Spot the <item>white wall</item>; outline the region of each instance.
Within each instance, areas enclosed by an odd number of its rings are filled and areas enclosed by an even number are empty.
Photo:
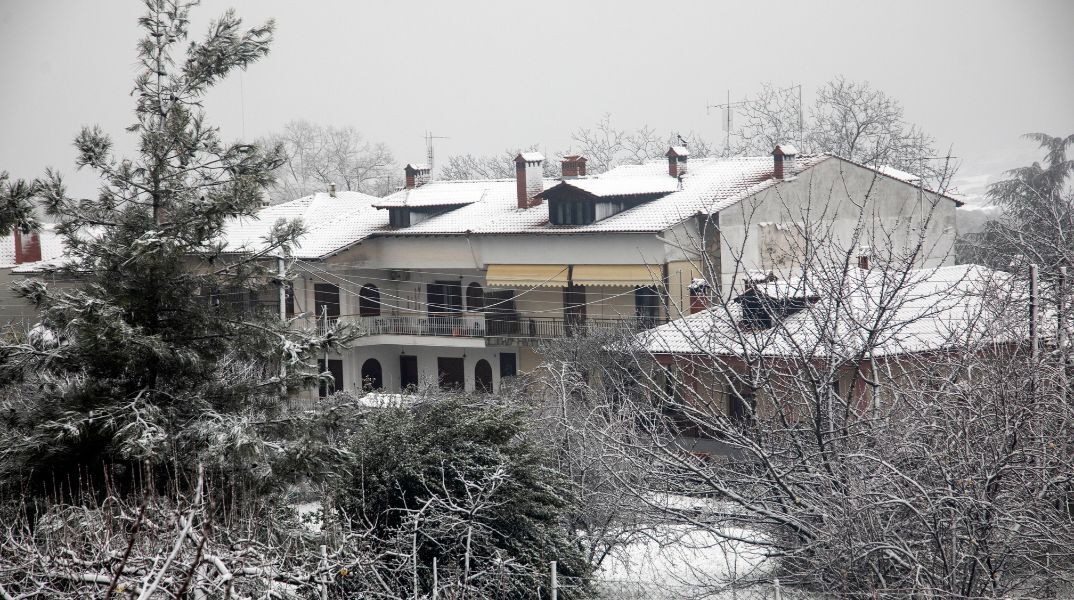
[[[829,250],[836,248],[853,254],[851,264],[855,264],[859,248],[868,247],[875,265],[890,260],[895,262],[911,253],[922,242],[920,259],[914,263],[914,267],[933,267],[954,263],[955,203],[951,200],[920,191],[915,187],[856,165],[832,158],[824,161],[795,178],[767,189],[719,213],[723,283],[723,290],[731,290],[732,278],[740,282],[742,270],[759,270],[771,268],[761,251],[761,231],[765,224],[805,227],[812,243]],[[796,264],[777,267],[777,276],[794,275]],[[842,260],[845,256],[828,254],[827,259]]]

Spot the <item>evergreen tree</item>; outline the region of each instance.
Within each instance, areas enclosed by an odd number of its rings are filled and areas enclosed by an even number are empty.
[[[590,566],[574,531],[569,525],[569,516],[582,510],[574,486],[530,436],[526,425],[532,418],[516,405],[510,406],[500,400],[450,397],[429,401],[410,408],[388,408],[370,414],[355,430],[346,447],[353,457],[337,490],[336,505],[343,517],[354,523],[376,524],[379,555],[396,559],[382,561],[378,578],[398,577],[398,589],[408,589],[413,583],[411,564],[418,564],[423,594],[431,591],[433,557],[437,558],[440,589],[475,598],[539,598],[533,590],[547,582],[549,561],[557,560],[562,587],[560,598],[583,598],[589,595]]]
[[[91,200],[69,198],[61,176],[52,170],[36,182],[6,189],[7,206],[17,206],[32,192],[57,222],[70,256],[57,270],[81,283],[60,291],[31,278],[17,291],[40,309],[40,321],[26,337],[0,343],[0,484],[33,474],[34,486],[75,481],[74,473],[95,478],[110,470],[113,482],[137,464],[152,467],[158,475],[176,466],[180,472],[199,460],[223,469],[268,474],[275,457],[287,446],[268,442],[257,422],[277,408],[283,387],[310,383],[307,355],[320,342],[289,331],[274,306],[263,312],[253,310],[256,298],[276,298],[272,279],[277,261],[268,258],[286,251],[302,229],[299,223],[278,222],[259,250],[243,254],[227,253],[220,232],[229,220],[254,214],[282,158],[279,150],[222,141],[219,130],[207,124],[201,103],[210,88],[233,70],[244,69],[267,54],[274,23],[246,29],[231,10],[212,23],[204,39],[187,44],[191,2],[184,0],[146,0],[147,12],[139,21],[145,34],[138,46],[139,73],[134,84],[135,120],[126,131],[137,137],[138,152],[132,159],[114,156],[112,139],[98,127],[85,127],[75,140],[78,168],[92,169],[100,178],[99,196]],[[26,222],[18,208],[8,211],[10,223]]]
[[[991,264],[1001,267],[1023,268],[1028,263],[1038,264],[1045,279],[1057,279],[1060,267],[1074,268],[1074,240],[1070,239],[1074,227],[1074,191],[1070,187],[1071,176],[1074,172],[1074,160],[1067,158],[1067,149],[1074,145],[1074,135],[1052,137],[1043,133],[1031,133],[1024,137],[1038,143],[1044,155],[1044,161],[1007,171],[1008,178],[991,185],[988,192],[989,199],[1004,210],[1003,219],[990,222],[983,235],[981,244],[986,250],[980,255]]]

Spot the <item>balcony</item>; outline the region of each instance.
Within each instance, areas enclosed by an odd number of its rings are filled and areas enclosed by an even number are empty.
[[[632,317],[618,319],[600,318],[590,318],[580,321],[571,319],[544,317],[530,317],[496,314],[465,313],[457,315],[414,315],[358,317],[343,317],[344,321],[356,326],[361,337],[384,335],[401,336],[422,336],[468,338],[491,338],[502,342],[509,340],[547,340],[571,337],[594,337],[619,332],[631,334],[662,324],[663,319]],[[323,336],[327,326],[333,325],[339,318],[317,319],[318,330]]]
[[[538,317],[534,318],[521,316],[517,318],[486,319],[486,337],[525,340],[544,340],[571,337],[593,337],[612,334],[616,332],[631,334],[657,326],[664,321],[654,318],[627,317],[618,319],[598,318],[588,318],[583,321],[571,319]]]

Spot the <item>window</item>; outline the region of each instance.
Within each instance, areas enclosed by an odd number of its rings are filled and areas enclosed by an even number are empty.
[[[380,297],[378,288],[374,285],[368,283],[359,290],[359,315],[363,317],[380,316]]]
[[[660,313],[661,297],[657,289],[653,286],[637,287],[635,293],[635,299],[636,313],[639,328],[648,329],[656,326],[660,318]]]
[[[509,377],[517,376],[517,357],[516,353],[500,352],[500,378]]]
[[[368,359],[363,364],[361,370],[361,383],[363,391],[371,391],[383,389],[383,376],[381,364],[375,359]]]
[[[493,389],[493,375],[491,365],[487,360],[482,359],[477,361],[475,368],[475,374],[474,378],[475,384],[475,391],[482,393],[492,393]]]
[[[559,225],[583,225],[593,223],[596,219],[596,213],[595,206],[592,202],[584,201],[556,200],[549,200],[549,219],[552,224]]]
[[[294,282],[288,282],[285,287],[285,316],[289,318],[295,316],[295,303]]]
[[[428,307],[429,313],[453,313],[462,312],[462,293],[461,282],[457,281],[435,281],[437,282],[427,284]]]
[[[405,393],[418,387],[419,383],[417,357],[412,355],[400,355],[400,391]]]
[[[754,390],[734,391],[729,397],[729,416],[732,421],[741,424],[749,424],[753,422],[756,405],[755,394]]]
[[[464,359],[451,357],[438,357],[437,361],[438,365],[438,379],[440,390],[452,390],[461,391],[465,388]]]
[[[410,226],[411,222],[410,216],[410,212],[408,208],[389,208],[389,223],[392,228],[404,228]]]
[[[343,361],[335,359],[328,359],[326,368],[324,360],[318,360],[318,367],[319,373],[325,373],[326,371],[331,374],[332,378],[331,382],[324,379],[321,380],[319,388],[319,397],[324,398],[338,391],[342,390],[344,385],[343,370]]]
[[[472,282],[467,286],[466,295],[466,302],[467,310],[471,312],[479,312],[483,310],[484,306],[484,291],[481,285],[476,282]]]
[[[340,292],[338,286],[332,284],[322,283],[314,283],[314,293],[315,299],[314,306],[317,318],[326,314],[331,322],[339,318],[340,312]]]

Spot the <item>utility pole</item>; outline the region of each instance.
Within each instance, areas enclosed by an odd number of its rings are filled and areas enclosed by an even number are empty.
[[[551,573],[550,592],[551,600],[558,600],[558,588],[557,565],[557,561],[554,560],[550,562]]]
[[[1039,306],[1038,287],[1038,265],[1032,263],[1029,268],[1030,287],[1029,310],[1029,333],[1031,348],[1031,356],[1035,369],[1039,351],[1038,346],[1038,330],[1037,326]]]
[[[1067,344],[1067,335],[1065,323],[1066,317],[1066,301],[1067,267],[1060,267],[1059,272],[1059,276],[1057,310],[1057,343],[1060,357],[1059,374],[1061,389],[1061,393],[1065,407],[1068,395],[1067,367],[1068,363]]]
[[[279,300],[279,314],[281,322],[287,323],[287,293],[286,268],[284,256],[282,254],[278,259]],[[279,372],[280,383],[279,385],[281,397],[286,395],[287,359],[287,352],[285,348],[281,352]]]

